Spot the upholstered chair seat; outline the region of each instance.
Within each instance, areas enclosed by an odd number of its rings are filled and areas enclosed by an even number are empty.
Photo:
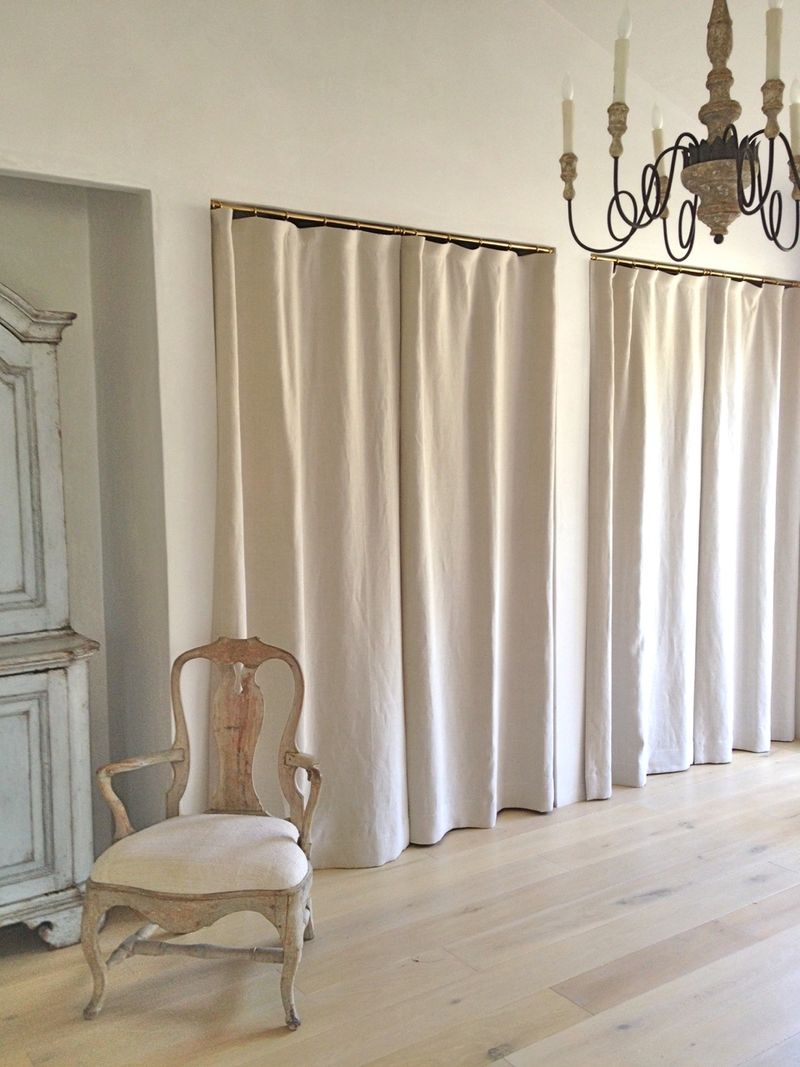
[[[260,815],[202,814],[176,817],[149,827],[116,842],[95,862],[91,875],[93,883],[121,885],[167,894],[207,894],[247,890],[287,890],[298,886],[309,872],[309,861],[297,842],[299,833],[294,825],[283,819]]]

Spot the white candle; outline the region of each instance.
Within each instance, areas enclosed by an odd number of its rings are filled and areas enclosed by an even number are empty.
[[[628,62],[629,61],[630,37],[632,29],[632,19],[627,4],[618,23],[618,35],[615,46],[614,81],[613,102],[625,103],[626,94]]]
[[[658,157],[664,149],[663,120],[663,115],[659,105],[654,105],[652,113],[652,129],[654,153],[655,157]]]
[[[780,79],[780,66],[782,19],[783,15],[782,6],[783,0],[769,0],[769,6],[766,16],[767,49],[766,56],[766,80],[772,80]]]
[[[793,154],[796,155],[800,154],[800,81],[796,77],[792,83],[790,94],[790,111],[791,145]]]
[[[652,133],[654,156],[657,161],[664,149],[663,116],[660,106],[654,105],[652,113]],[[663,174],[664,164],[663,159],[659,165],[659,169]]]
[[[564,78],[562,85],[562,108],[564,153],[574,153],[573,139],[574,135],[574,93],[572,81],[568,73]]]

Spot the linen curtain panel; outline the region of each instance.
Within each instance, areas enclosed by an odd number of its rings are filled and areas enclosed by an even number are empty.
[[[372,866],[394,859],[410,842],[433,843],[454,826],[492,826],[498,810],[511,805],[546,811],[553,803],[552,531],[554,398],[552,258],[464,248],[422,240],[253,218],[235,220],[227,208],[212,212],[219,421],[218,519],[215,570],[215,632],[253,635],[295,651],[307,676],[303,744],[320,757],[325,783],[315,843],[316,866]],[[268,806],[281,810],[268,758],[282,722],[270,720],[255,781]]]
[[[693,763],[730,762],[733,749],[767,751],[771,740],[793,740],[798,716],[798,561],[800,554],[800,405],[798,353],[800,294],[795,290],[625,268],[598,261],[592,265],[592,333],[586,703],[586,782],[588,799],[609,797],[613,783],[642,787],[649,773],[683,770]]]

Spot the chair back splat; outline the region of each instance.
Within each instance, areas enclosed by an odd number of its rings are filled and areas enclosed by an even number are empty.
[[[218,762],[218,781],[208,811],[216,812],[266,813],[253,787],[252,771],[254,752],[261,730],[264,714],[263,694],[255,679],[256,669],[239,664],[225,664],[218,667],[219,677],[211,708],[211,728],[216,742]]]
[[[296,783],[296,768],[286,766],[286,751],[296,750],[296,735],[304,694],[304,681],[298,662],[291,653],[253,637],[246,639],[221,638],[210,644],[190,650],[178,658],[173,665],[171,681],[176,738],[188,752],[188,742],[180,685],[182,668],[191,660],[204,659],[211,662],[214,685],[211,707],[211,731],[217,747],[217,780],[208,811],[212,813],[267,814],[255,790],[253,782],[253,761],[264,718],[264,697],[256,678],[259,667],[269,660],[285,661],[292,674],[294,685],[292,705],[280,742],[278,754],[278,772],[280,787],[289,807],[291,821],[300,829],[303,813],[303,797]],[[175,767],[175,780],[168,796],[168,816],[176,813],[188,779],[188,764]]]

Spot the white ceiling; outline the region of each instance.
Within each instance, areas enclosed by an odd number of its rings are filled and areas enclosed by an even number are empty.
[[[705,49],[706,27],[712,4],[710,0],[629,0],[634,25],[631,43],[630,71],[655,87],[654,99],[670,100],[690,115],[695,115],[707,98],[705,80],[710,66]],[[760,88],[764,80],[766,0],[728,0],[734,28],[734,48],[730,64],[735,81],[732,95],[743,104],[745,119],[759,118]],[[545,0],[551,7],[611,53],[624,0]],[[800,76],[800,0],[784,0],[784,26],[782,56],[783,79],[787,86],[786,102],[788,106],[788,88],[795,76]],[[577,57],[565,57],[565,69],[575,68],[580,61]]]

